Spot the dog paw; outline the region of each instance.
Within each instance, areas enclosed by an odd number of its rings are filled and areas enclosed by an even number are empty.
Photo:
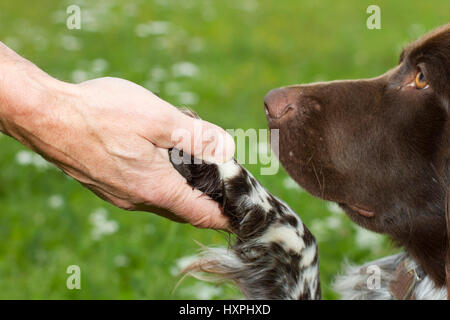
[[[191,187],[201,191],[215,201],[222,205],[223,203],[223,184],[217,164],[207,163],[188,154],[176,148],[169,149],[169,157],[171,162],[174,167],[186,180]]]

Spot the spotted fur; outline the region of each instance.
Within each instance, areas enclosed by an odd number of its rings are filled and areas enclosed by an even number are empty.
[[[424,273],[423,269],[406,253],[400,253],[367,263],[362,266],[347,266],[343,274],[337,277],[333,286],[333,289],[340,294],[342,299],[347,300],[393,300],[395,299],[390,290],[389,285],[394,276],[397,266],[401,263],[407,260],[411,270],[417,270],[418,279],[414,286],[413,284],[411,297],[417,300],[443,300],[447,299],[447,291],[445,286],[436,286],[431,277]],[[379,268],[379,272],[380,280],[379,287],[371,287],[368,284],[373,273],[370,269],[371,265]]]
[[[175,167],[186,179],[189,185],[203,192],[222,206],[224,214],[228,216],[232,231],[236,236],[236,240],[227,248],[208,248],[200,255],[199,259],[188,267],[185,271],[191,274],[206,273],[214,274],[217,278],[234,281],[248,299],[320,299],[321,295],[320,289],[318,251],[315,239],[295,212],[284,203],[272,195],[244,168],[233,159],[226,163],[217,165],[203,162],[199,164],[181,151],[174,149],[169,152],[171,160]]]

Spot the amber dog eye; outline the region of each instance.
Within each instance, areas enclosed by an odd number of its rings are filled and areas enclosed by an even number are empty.
[[[415,84],[416,88],[421,89],[423,89],[427,87],[428,85],[427,80],[426,82],[425,77],[422,71],[418,71],[416,74],[415,80]]]

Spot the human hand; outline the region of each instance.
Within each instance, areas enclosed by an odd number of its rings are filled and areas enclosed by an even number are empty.
[[[160,99],[144,88],[126,80],[114,78],[101,78],[74,85],[55,80],[30,63],[26,68],[37,68],[26,72],[34,76],[16,80],[26,86],[41,90],[38,94],[30,94],[32,105],[24,97],[15,100],[13,95],[8,97],[7,106],[17,111],[0,113],[2,131],[14,137],[40,154],[100,197],[117,206],[129,210],[150,211],[180,222],[185,221],[195,226],[204,228],[227,229],[227,221],[216,204],[198,191],[190,188],[169,161],[167,149],[174,146],[200,158],[221,162],[230,159],[234,153],[234,141],[224,130],[210,123],[189,117],[168,103]],[[212,130],[216,139],[208,142],[203,139],[205,132],[210,138]],[[186,133],[183,140],[173,140],[180,138],[180,128]],[[13,101],[20,101],[20,106]]]

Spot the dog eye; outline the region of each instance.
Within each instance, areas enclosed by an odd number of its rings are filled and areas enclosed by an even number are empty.
[[[428,87],[428,84],[422,71],[418,70],[420,71],[417,71],[415,79],[415,84],[416,88],[420,89],[424,89],[424,88]]]

